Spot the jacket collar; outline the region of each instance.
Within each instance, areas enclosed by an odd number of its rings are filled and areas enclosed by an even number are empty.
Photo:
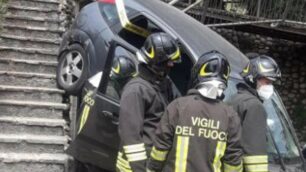
[[[264,101],[259,97],[257,90],[244,83],[238,83],[236,87],[237,87],[238,93],[243,93],[250,94],[256,97],[262,102]]]
[[[193,89],[188,90],[187,95],[195,95],[200,98],[200,99],[204,101],[214,103],[219,102],[222,100],[216,99],[210,99],[205,97],[200,94],[198,90],[193,88]]]
[[[145,65],[141,64],[140,63],[138,67],[139,69],[139,75],[138,73],[139,77],[140,77],[145,80],[152,84],[154,88],[161,90],[164,90],[167,85],[168,83],[169,85],[167,77],[163,78],[161,78],[153,73],[153,72],[148,69]]]

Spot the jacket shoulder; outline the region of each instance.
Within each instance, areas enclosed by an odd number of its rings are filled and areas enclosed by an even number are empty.
[[[221,109],[222,108],[226,113],[224,114],[228,114],[228,117],[231,117],[236,115],[238,113],[234,110],[233,106],[230,105],[224,102],[220,102],[219,104]]]
[[[260,100],[255,96],[251,94],[245,93],[237,93],[236,95],[232,96],[231,101],[229,101],[230,106],[231,105],[235,105],[247,102],[256,103],[254,102],[259,103],[260,103]]]
[[[148,89],[150,90],[154,89],[152,85],[147,81],[139,77],[138,77],[131,79],[124,87],[125,92],[126,90],[133,91],[148,90]]]

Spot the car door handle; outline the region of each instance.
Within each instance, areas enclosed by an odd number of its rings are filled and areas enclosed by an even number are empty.
[[[107,117],[111,118],[113,115],[113,113],[108,111],[102,111],[102,114]]]
[[[115,117],[113,113],[108,111],[102,111],[102,114],[106,117],[110,119],[111,119],[112,123],[118,125],[119,121],[117,117]]]

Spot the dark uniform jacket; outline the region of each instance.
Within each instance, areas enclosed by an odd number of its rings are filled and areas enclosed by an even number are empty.
[[[176,96],[172,91],[172,85],[169,79],[165,79],[159,82],[146,68],[141,68],[139,76],[128,82],[123,91],[120,103],[119,129],[119,133],[121,141],[121,149],[118,155],[116,167],[120,171],[125,172],[123,171],[144,172],[145,170],[147,158],[151,150],[153,144],[152,141],[154,139],[156,127],[168,103],[170,103]]]
[[[263,172],[268,171],[267,143],[266,135],[267,131],[267,122],[266,124],[267,117],[266,112],[263,106],[262,102],[257,93],[257,91],[242,83],[237,84],[238,94],[233,97],[230,102],[229,102],[238,113],[239,117],[240,116],[242,128],[242,136],[241,143],[243,148],[244,154],[243,160],[244,164],[244,171],[249,172]]]
[[[176,99],[167,108],[156,131],[156,138],[147,167],[148,167],[148,171],[161,172],[159,171],[170,172],[219,172],[223,171],[228,172],[238,172],[242,170],[241,162],[242,154],[242,150],[240,144],[240,122],[237,113],[230,107],[224,104],[223,102],[204,98],[199,94],[197,90],[190,90],[188,96]]]

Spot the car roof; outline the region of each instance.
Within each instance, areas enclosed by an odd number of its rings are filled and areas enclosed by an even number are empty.
[[[147,13],[155,18],[162,21],[175,32],[175,34],[180,40],[188,49],[192,51],[191,53],[195,61],[202,55],[207,52],[214,50],[218,51],[225,55],[228,59],[233,71],[235,71],[236,74],[242,71],[249,61],[247,57],[239,51],[239,50],[226,40],[208,27],[181,11],[161,1],[155,0],[125,0],[126,5],[138,11],[142,11]]]

